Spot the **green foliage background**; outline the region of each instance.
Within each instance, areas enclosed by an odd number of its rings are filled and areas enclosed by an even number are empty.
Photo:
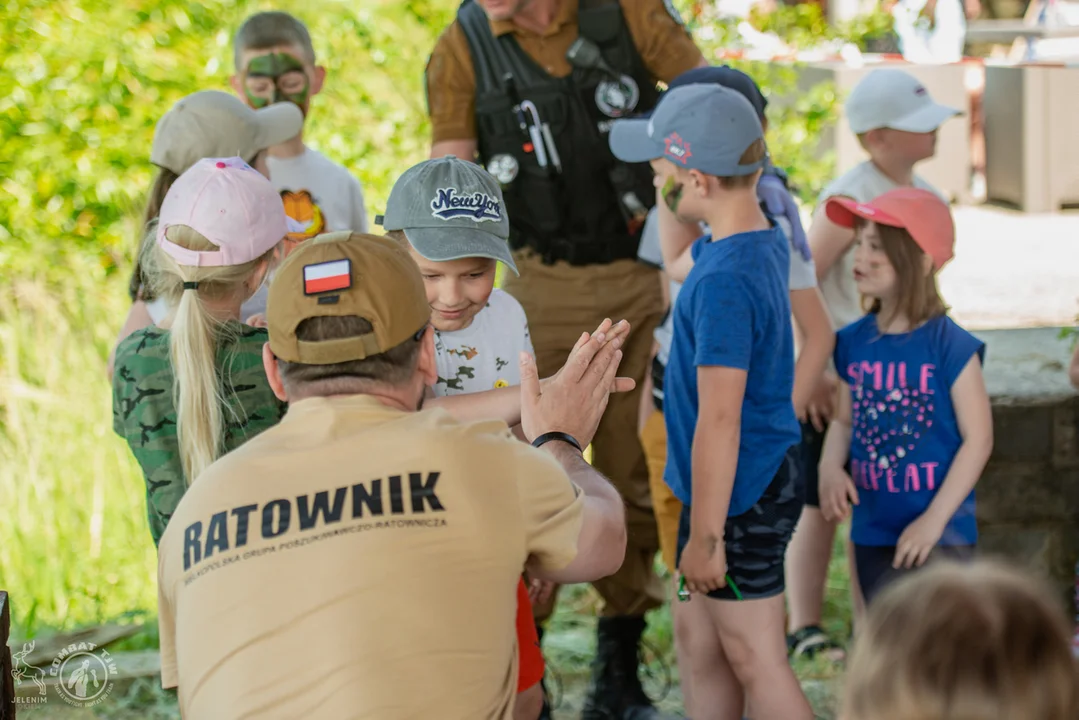
[[[111,402],[104,362],[129,306],[125,291],[142,205],[154,173],[148,158],[155,121],[180,97],[202,88],[228,89],[231,34],[245,16],[259,9],[287,9],[307,22],[328,75],[325,91],[314,100],[306,134],[310,143],[360,176],[371,215],[381,208],[393,180],[403,169],[426,156],[428,132],[422,84],[423,65],[438,33],[452,19],[457,0],[283,0],[278,3],[168,0],[6,0],[0,7],[0,257],[0,587],[12,592],[16,635],[33,635],[40,626],[67,627],[154,609],[156,558],[146,527],[143,483],[125,444],[110,430]],[[768,93],[789,96],[773,117],[769,143],[778,163],[790,169],[805,198],[812,198],[831,172],[829,159],[814,156],[815,137],[833,117],[835,99],[827,87],[794,97],[791,71],[750,67]],[[708,24],[715,31],[699,43],[710,54],[730,39],[730,29],[701,13],[691,13],[682,5],[695,31]],[[792,17],[783,33],[815,33],[812,15]],[[780,16],[756,21],[780,25]]]
[[[371,210],[380,208],[397,173],[426,154],[428,136],[421,77],[427,51],[456,8],[452,2],[228,2],[61,0],[20,0],[0,5],[0,287],[0,559],[0,587],[12,591],[16,630],[31,635],[39,625],[70,626],[155,607],[155,553],[146,528],[143,484],[125,444],[111,431],[111,402],[104,362],[129,306],[124,289],[135,247],[138,219],[155,171],[147,161],[155,122],[180,97],[202,88],[228,89],[231,35],[245,16],[259,9],[285,9],[307,21],[329,75],[325,91],[315,99],[306,134],[312,144],[359,175]]]

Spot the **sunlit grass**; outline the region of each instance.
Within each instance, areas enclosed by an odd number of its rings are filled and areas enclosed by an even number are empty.
[[[0,296],[0,504],[6,520],[0,524],[0,587],[10,592],[15,636],[33,636],[41,627],[66,628],[156,609],[156,554],[147,529],[143,483],[125,443],[112,432],[110,387],[106,378],[104,358],[128,307],[121,281],[104,278],[98,267],[73,267],[68,283],[58,291],[32,279],[18,281]]]

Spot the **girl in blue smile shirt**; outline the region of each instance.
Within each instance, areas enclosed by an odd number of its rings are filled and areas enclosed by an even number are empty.
[[[868,315],[839,331],[834,358],[842,382],[839,410],[828,431],[820,464],[822,512],[830,519],[844,518],[853,509],[851,531],[860,586],[868,602],[897,575],[923,565],[931,556],[970,557],[977,540],[973,489],[992,451],[992,415],[983,377],[984,344],[948,317],[934,276],[953,255],[954,227],[948,208],[934,193],[902,187],[863,205],[847,198],[829,199],[826,211],[832,222],[856,229],[855,280],[864,299],[870,304]],[[850,474],[843,469],[849,457]]]

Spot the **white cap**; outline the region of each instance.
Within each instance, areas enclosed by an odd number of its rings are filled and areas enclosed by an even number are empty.
[[[924,133],[936,130],[948,119],[962,114],[961,110],[935,103],[921,82],[909,73],[895,69],[876,69],[867,74],[852,90],[846,102],[845,109],[850,128],[856,135],[880,128],[887,128],[916,133]]]

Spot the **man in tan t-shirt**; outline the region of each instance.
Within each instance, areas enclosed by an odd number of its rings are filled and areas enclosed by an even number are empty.
[[[522,359],[522,430],[540,449],[518,442],[503,422],[458,423],[442,410],[419,411],[426,386],[436,380],[433,336],[422,278],[408,254],[387,238],[335,232],[302,244],[278,270],[268,300],[269,342],[263,354],[271,387],[291,405],[283,422],[214,463],[186,492],[160,543],[159,612],[163,686],[178,686],[181,712],[191,718],[458,718],[466,720],[511,718],[516,686],[516,588],[522,570],[556,583],[588,582],[617,571],[626,543],[624,510],[616,490],[580,455],[597,428],[620,361],[619,338],[606,342],[602,334],[582,337],[562,372],[540,389],[534,359]]]

